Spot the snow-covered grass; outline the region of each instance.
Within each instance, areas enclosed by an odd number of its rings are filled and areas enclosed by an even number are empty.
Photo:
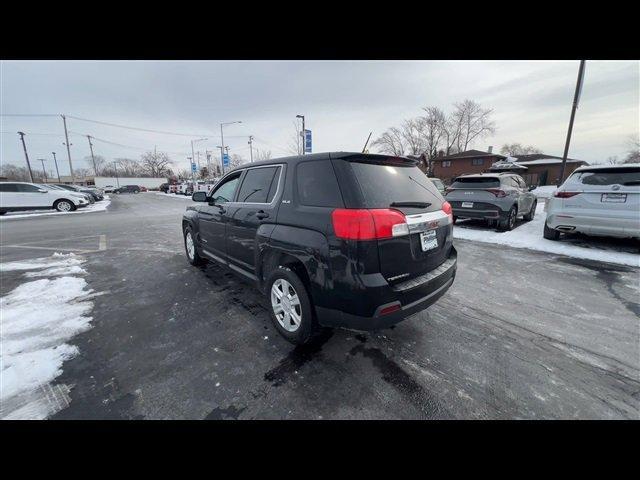
[[[49,384],[61,374],[63,362],[79,354],[77,347],[65,343],[75,335],[90,328],[93,292],[87,286],[86,280],[79,275],[87,273],[81,266],[85,259],[74,255],[53,254],[53,256],[31,260],[1,264],[0,269],[1,273],[25,270],[22,276],[28,279],[35,277],[46,277],[22,283],[0,299],[1,332],[0,337],[2,344],[0,355],[0,419],[43,419],[65,407],[69,401],[68,396],[69,386]]]
[[[507,232],[499,232],[489,228],[484,224],[477,222],[459,221],[454,228],[454,238],[504,245],[517,248],[523,248],[579,258],[631,266],[640,267],[640,254],[598,248],[594,246],[590,248],[583,247],[572,244],[563,239],[556,241],[548,240],[543,238],[543,230],[546,214],[543,210],[545,206],[539,202],[534,219],[529,222],[519,222],[514,230]]]
[[[92,213],[106,211],[110,203],[110,197],[105,195],[103,200],[71,212],[60,212],[53,210],[34,210],[14,212],[8,212],[4,215],[0,216],[0,220],[5,220],[46,216],[73,215],[87,213]]]

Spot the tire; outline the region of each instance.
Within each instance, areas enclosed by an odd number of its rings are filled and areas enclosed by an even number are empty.
[[[506,218],[504,220],[500,220],[498,224],[498,231],[512,231],[515,225],[517,218],[517,208],[514,204],[509,211]]]
[[[546,221],[545,221],[543,233],[543,236],[545,239],[557,241],[560,237],[560,232],[556,230],[549,227],[548,226]]]
[[[0,216],[3,215],[4,215],[8,212],[5,210],[0,210]]]
[[[57,200],[54,204],[54,209],[55,209],[60,212],[67,212],[76,210],[77,207],[71,201],[64,199],[60,199],[62,200]]]
[[[138,190],[134,190],[134,194],[137,194],[141,192]]]
[[[287,267],[279,266],[270,274],[266,283],[266,296],[270,309],[272,321],[275,327],[282,336],[290,342],[297,345],[305,344],[312,338],[316,330],[316,323],[311,302],[305,285],[293,271]],[[278,297],[278,291],[282,296]],[[297,298],[297,302],[292,299]],[[286,296],[286,300],[282,299]]]
[[[529,221],[533,220],[537,206],[537,200],[535,200],[529,213],[523,216],[523,218],[525,221]]]
[[[191,227],[187,226],[184,230],[183,235],[184,236],[185,252],[188,260],[191,265],[195,266],[199,266],[205,264],[206,262],[199,254],[197,250],[194,236]]]

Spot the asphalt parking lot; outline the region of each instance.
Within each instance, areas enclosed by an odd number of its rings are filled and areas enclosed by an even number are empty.
[[[72,252],[86,259],[87,283],[96,292],[90,329],[72,338],[80,353],[65,363],[54,384],[69,386],[68,399],[52,419],[595,419],[636,419],[640,417],[639,269],[457,239],[459,256],[458,277],[449,292],[429,309],[388,330],[366,333],[342,330],[326,331],[306,347],[294,347],[280,337],[271,324],[265,301],[253,287],[217,266],[191,267],[185,259],[179,221],[188,201],[150,194],[113,196],[107,211],[83,215],[6,220],[0,225],[0,263],[43,257],[58,252]],[[2,296],[24,281],[20,272],[3,272]]]

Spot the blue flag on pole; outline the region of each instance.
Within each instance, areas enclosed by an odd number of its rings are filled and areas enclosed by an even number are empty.
[[[305,133],[304,138],[305,142],[304,143],[304,152],[307,153],[311,153],[312,151],[312,134],[311,130],[305,129]]]

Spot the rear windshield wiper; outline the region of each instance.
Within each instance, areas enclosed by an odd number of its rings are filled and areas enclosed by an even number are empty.
[[[409,201],[407,202],[394,202],[389,205],[392,207],[410,207],[423,208],[427,208],[433,204],[426,202],[413,202]]]

